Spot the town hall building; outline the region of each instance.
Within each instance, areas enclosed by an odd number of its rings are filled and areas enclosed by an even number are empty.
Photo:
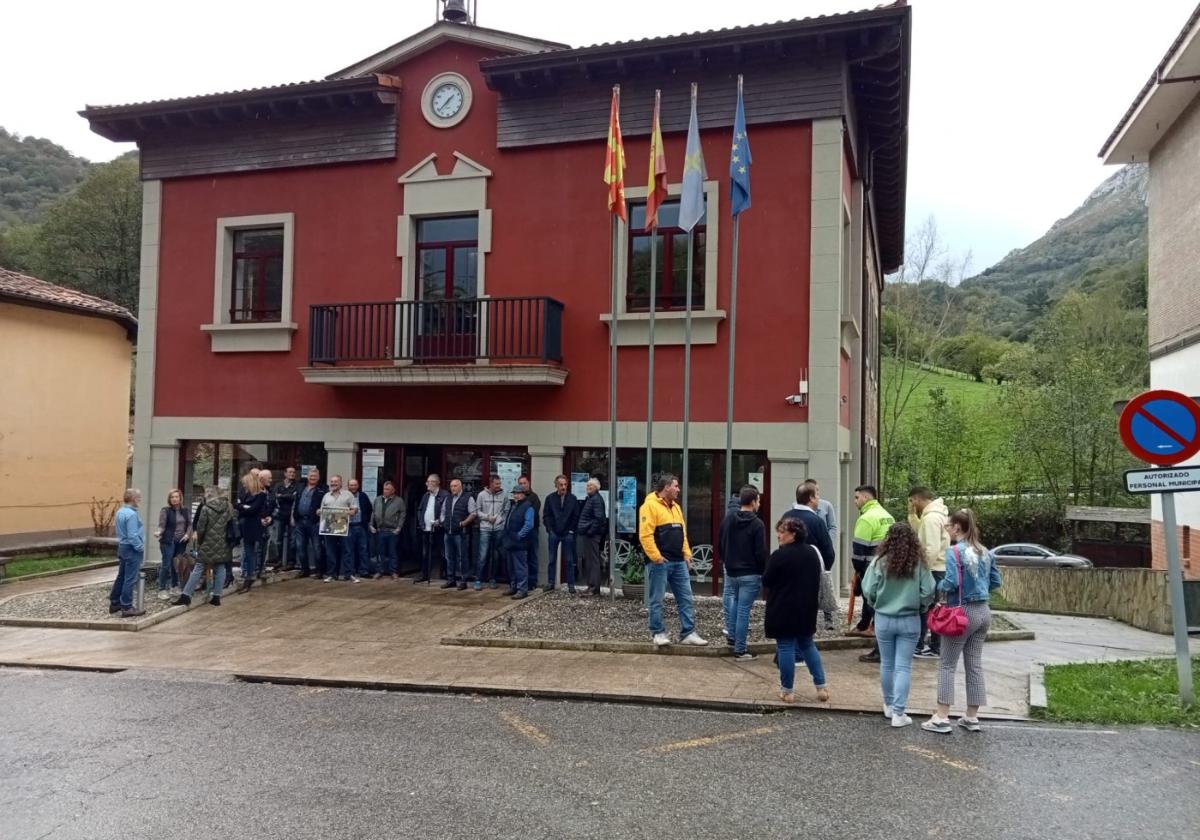
[[[687,284],[692,285],[693,372],[687,517],[693,543],[711,543],[725,507],[724,478],[761,485],[771,518],[791,506],[797,482],[813,476],[848,524],[853,486],[877,479],[880,297],[884,278],[903,258],[911,10],[901,2],[865,11],[578,48],[477,26],[469,20],[443,20],[322,80],[81,111],[96,133],[139,145],[144,191],[133,482],[155,501],[177,486],[190,498],[212,485],[232,487],[251,465],[312,467],[361,479],[368,493],[390,478],[411,501],[432,471],[477,489],[494,472],[508,481],[525,471],[544,497],[559,473],[628,481],[644,494],[650,272],[645,179],[654,91],[662,90],[662,124],[672,199],[662,208],[657,234],[655,470],[681,473],[684,321]],[[728,168],[739,73],[752,152],[753,207],[741,215],[733,459],[724,457],[732,243]],[[687,276],[687,237],[678,225],[678,200],[693,81],[707,175],[705,212],[695,230],[692,274]],[[613,225],[602,180],[611,92],[619,84],[630,224]],[[618,463],[609,465],[608,333],[615,323],[619,342]],[[614,253],[618,255],[616,312],[609,287]]]

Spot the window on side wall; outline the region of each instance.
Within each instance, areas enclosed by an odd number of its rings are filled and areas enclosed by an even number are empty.
[[[297,328],[293,311],[293,255],[295,243],[294,214],[285,212],[250,216],[221,217],[216,220],[216,244],[212,323],[200,325],[201,330],[210,335],[213,352],[278,352],[290,350],[292,335]]]
[[[646,207],[645,202],[630,205],[630,227],[628,256],[629,276],[626,292],[626,304],[628,312],[644,312],[649,310],[651,278],[651,258],[652,240],[657,239],[655,266],[655,308],[659,311],[681,311],[686,309],[688,232],[678,226],[679,200],[666,201],[659,209],[659,224],[655,232],[645,231]],[[692,291],[691,308],[695,311],[705,309],[706,227],[702,220],[693,230]]]
[[[229,315],[231,323],[263,323],[280,321],[282,313],[284,236],[284,227],[277,226],[264,228],[235,230],[233,234],[231,305]]]

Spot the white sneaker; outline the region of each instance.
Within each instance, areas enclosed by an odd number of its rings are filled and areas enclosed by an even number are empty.
[[[890,721],[892,719],[893,715],[891,706],[885,704],[883,707],[883,714],[885,718]]]
[[[327,576],[323,578],[323,582],[330,582],[334,579],[330,576]]]
[[[361,582],[360,578],[351,575],[350,582],[355,583],[359,583]]]
[[[891,728],[900,728],[912,725],[913,721],[908,715],[903,713],[893,715],[891,719]]]
[[[981,732],[981,726],[978,718],[973,719],[963,716],[958,719],[958,726],[970,732]]]
[[[171,599],[171,595],[170,591],[166,590],[159,590],[157,598],[162,601],[166,601]]]
[[[680,644],[695,646],[708,646],[708,641],[699,636],[695,631],[680,640]]]
[[[652,641],[655,646],[660,647],[670,645],[671,643],[670,637],[665,633],[660,633],[654,634]]]

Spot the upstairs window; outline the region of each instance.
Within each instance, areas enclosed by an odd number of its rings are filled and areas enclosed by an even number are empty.
[[[280,226],[251,229],[241,229],[233,231],[230,307],[230,323],[251,323],[278,322],[282,320],[284,276],[284,228]]]
[[[654,234],[645,230],[646,206],[644,202],[630,205],[629,244],[629,279],[626,298],[627,312],[644,312],[649,310],[650,294],[650,255],[652,238],[657,236],[656,275],[656,311],[684,310],[686,306],[688,233],[678,226],[679,199],[672,199],[663,203],[659,210],[659,226]],[[692,311],[705,309],[706,227],[707,203],[705,213],[694,229],[692,276]]]

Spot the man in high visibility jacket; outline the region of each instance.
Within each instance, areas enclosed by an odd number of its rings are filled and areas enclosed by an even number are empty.
[[[893,516],[878,502],[876,488],[871,485],[861,485],[854,490],[854,501],[859,510],[859,517],[855,525],[852,546],[852,563],[855,570],[855,594],[862,598],[862,581],[878,547],[895,521]],[[863,599],[861,599],[861,619],[851,635],[874,636],[870,628],[874,614],[873,608]],[[870,653],[858,657],[865,662],[879,662],[879,651],[876,645]]]
[[[646,558],[646,583],[649,593],[649,628],[655,645],[660,647],[671,643],[663,622],[663,601],[668,583],[674,595],[680,619],[680,644],[702,646],[708,643],[695,632],[694,606],[689,571],[691,564],[691,550],[687,539],[684,513],[677,501],[680,491],[678,479],[669,473],[660,476],[655,485],[655,492],[648,494],[642,506],[640,516],[639,541]]]

